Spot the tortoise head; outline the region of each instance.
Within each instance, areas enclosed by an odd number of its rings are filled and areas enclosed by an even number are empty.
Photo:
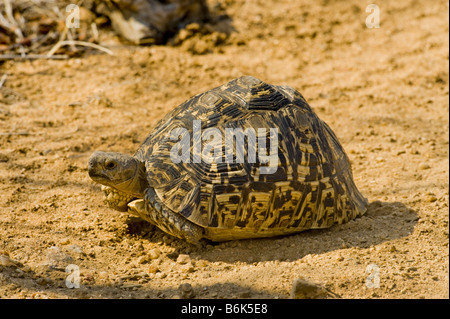
[[[94,181],[106,186],[108,186],[121,193],[126,193],[122,195],[131,198],[143,198],[145,189],[148,187],[145,170],[145,164],[134,157],[121,153],[96,151],[91,156],[88,163],[88,169],[89,175]]]

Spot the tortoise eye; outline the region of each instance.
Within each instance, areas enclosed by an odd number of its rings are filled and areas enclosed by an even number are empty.
[[[109,161],[105,163],[105,168],[109,170],[111,170],[115,168],[117,164],[115,164],[117,163],[113,161]]]

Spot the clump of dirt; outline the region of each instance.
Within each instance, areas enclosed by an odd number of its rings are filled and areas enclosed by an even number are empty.
[[[449,186],[449,87],[448,2],[423,3],[410,0],[380,3],[380,28],[367,28],[367,3],[355,0],[345,2],[280,0],[276,1],[250,1],[220,0],[208,2],[209,7],[220,6],[228,14],[227,29],[204,30],[207,26],[189,24],[173,44],[142,47],[120,45],[110,37],[100,35],[98,43],[113,50],[112,56],[93,50],[80,57],[62,60],[4,61],[1,66],[0,93],[0,297],[8,298],[289,298],[296,279],[301,278],[324,291],[327,298],[449,298],[448,222]],[[87,160],[95,149],[133,154],[158,121],[170,110],[190,97],[248,73],[271,84],[290,85],[302,93],[316,112],[336,133],[351,159],[356,185],[371,203],[366,215],[346,224],[284,237],[224,242],[199,249],[166,234],[135,217],[109,209],[104,203],[100,187],[92,182],[87,173]]]

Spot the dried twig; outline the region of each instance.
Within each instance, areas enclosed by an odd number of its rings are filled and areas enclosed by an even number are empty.
[[[47,54],[48,57],[51,57],[61,46],[68,45],[77,45],[91,47],[97,49],[106,53],[110,55],[114,55],[114,53],[110,50],[106,48],[96,44],[88,42],[80,41],[59,41]]]
[[[19,26],[17,22],[14,18],[12,7],[10,1],[11,0],[4,0],[5,9],[6,15],[9,21],[9,24],[12,28],[17,37],[19,41],[15,41],[17,42],[21,42],[24,38],[22,31]],[[22,55],[25,55],[25,51],[23,46],[21,44],[19,47]]]
[[[64,25],[64,29],[62,35],[61,33],[60,42],[64,41],[67,36],[68,41],[74,41],[74,40],[71,29],[68,29],[66,25]],[[64,16],[61,12],[57,6],[56,5],[53,9],[53,10],[59,18],[59,19],[64,20],[65,17]],[[76,51],[76,49],[75,45],[71,42],[70,46],[73,51]]]
[[[5,74],[3,74],[2,78],[0,80],[0,88],[3,86],[6,80],[7,76],[6,72]]]
[[[97,26],[95,22],[92,22],[91,25],[92,32],[93,34],[93,38],[94,42],[98,42],[99,40],[99,34]]]

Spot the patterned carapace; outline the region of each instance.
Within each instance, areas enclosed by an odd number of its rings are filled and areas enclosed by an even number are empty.
[[[235,239],[283,235],[314,228],[327,228],[336,223],[343,223],[365,213],[368,202],[360,193],[354,183],[349,160],[335,135],[326,123],[319,119],[299,92],[287,86],[273,86],[250,76],[244,76],[209,91],[195,96],[178,106],[162,120],[139,148],[134,157],[144,163],[149,187],[143,195],[143,205],[135,206],[138,215],[177,237],[190,238],[183,235],[183,228],[186,223],[200,230],[201,237],[217,241]],[[269,130],[274,128],[278,131],[277,168],[273,174],[261,174],[261,168],[266,165],[257,159],[254,163],[248,161],[250,151],[244,146],[243,161],[237,161],[236,144],[226,145],[223,139],[216,141],[216,147],[222,150],[220,160],[212,163],[193,161],[197,151],[194,146],[215,143],[194,134],[193,121],[200,121],[202,132],[213,127],[225,136],[225,129],[264,129]],[[171,158],[171,151],[179,140],[171,138],[171,131],[181,127],[190,138],[190,159],[175,164]],[[227,159],[225,154],[232,154],[234,160]],[[244,140],[247,146],[249,137],[245,135]],[[266,145],[270,145],[268,134]]]

